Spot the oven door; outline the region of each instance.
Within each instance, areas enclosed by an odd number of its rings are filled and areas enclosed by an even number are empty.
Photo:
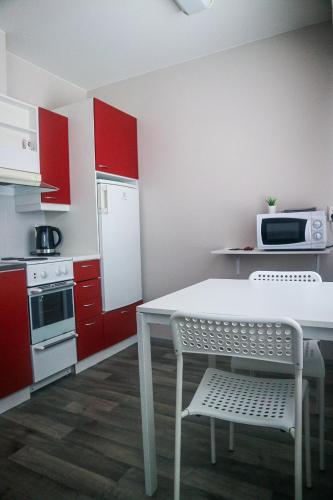
[[[39,287],[29,289],[29,307],[30,319],[31,341],[32,345],[75,330],[74,304],[73,301],[73,281],[68,281],[47,285],[43,285]]]
[[[310,226],[308,218],[289,217],[266,217],[261,219],[260,238],[261,248],[272,249],[291,248],[311,248],[311,233],[309,236],[309,230]]]

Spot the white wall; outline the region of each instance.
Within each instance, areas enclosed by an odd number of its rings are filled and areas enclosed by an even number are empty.
[[[1,29],[0,31],[0,93],[6,93],[7,83],[7,77],[6,58],[6,34]]]
[[[71,83],[7,51],[7,85],[8,95],[32,104],[44,107],[51,109],[84,99],[86,96],[86,90]]]
[[[45,225],[45,217],[41,212],[29,214],[30,213],[21,213],[19,214],[15,212],[15,200],[13,195],[4,194],[5,189],[0,187],[0,229],[1,233],[0,244],[0,257],[10,256],[14,257],[27,255],[35,249],[34,242],[34,225]]]
[[[329,104],[332,99],[332,72],[333,50],[331,27],[326,23],[278,36],[94,90],[88,95],[94,95],[138,117],[139,155],[142,201],[142,238],[144,297],[149,299],[209,277],[234,276],[234,263],[231,258],[210,256],[210,250],[224,246],[255,245],[255,214],[265,210],[264,200],[267,195],[277,196],[280,208],[333,204],[331,129],[332,120],[329,111]],[[243,275],[256,268],[313,268],[314,259],[295,257],[281,260],[261,257],[244,259]],[[333,279],[332,261],[322,269],[326,279]]]
[[[0,93],[2,88],[5,92],[5,83],[7,83],[7,94],[11,96],[38,106],[46,107],[50,109],[83,99],[87,96],[85,90],[62,79],[12,54],[7,51],[7,67],[1,65],[5,52],[5,39],[0,30]],[[33,230],[34,225],[46,224],[46,216],[42,213],[19,214],[15,212],[15,205],[13,196],[8,196],[7,191],[0,187],[0,229],[1,233],[0,244],[0,256],[18,256],[27,254],[34,249]],[[7,82],[5,77],[7,68]]]

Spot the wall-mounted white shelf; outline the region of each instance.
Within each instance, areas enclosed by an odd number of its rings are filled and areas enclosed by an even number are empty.
[[[236,260],[236,274],[238,278],[240,274],[240,260],[241,256],[262,256],[273,255],[277,256],[286,255],[292,256],[305,255],[315,255],[315,264],[316,270],[319,274],[320,266],[320,259],[321,255],[326,255],[330,253],[332,249],[328,248],[321,250],[278,250],[274,251],[270,250],[263,250],[256,248],[252,250],[247,250],[228,248],[224,248],[211,251],[211,254],[216,255],[226,255],[235,256]]]

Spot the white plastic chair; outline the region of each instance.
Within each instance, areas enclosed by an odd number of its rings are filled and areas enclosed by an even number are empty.
[[[180,496],[181,426],[182,419],[190,415],[202,415],[210,417],[211,429],[211,461],[216,464],[215,441],[215,418],[238,423],[281,429],[290,433],[295,439],[295,500],[302,500],[302,401],[304,397],[306,485],[311,488],[311,469],[308,382],[302,379],[303,359],[303,336],[301,327],[291,319],[261,319],[220,316],[208,314],[195,314],[184,312],[176,312],[171,318],[173,341],[177,359],[176,416],[174,499],[179,500]],[[288,365],[294,368],[294,379],[270,379],[247,376],[211,368],[207,368],[190,404],[182,411],[183,357],[183,353],[235,356],[240,359],[253,358],[260,362],[272,360],[282,365]]]
[[[325,395],[324,391],[325,383],[325,364],[317,341],[313,340],[304,341],[303,352],[304,357],[303,376],[307,378],[312,378],[316,379],[317,389],[317,393],[316,397],[319,416],[319,466],[320,470],[324,470],[325,466],[324,459],[325,410]],[[316,283],[322,281],[321,277],[318,273],[310,271],[283,272],[279,271],[255,271],[248,278],[253,281],[296,282]],[[231,371],[248,370],[253,373],[255,371],[277,373],[292,374],[291,366],[267,362],[258,364],[255,360],[248,359],[232,358],[231,363]],[[230,449],[233,450],[234,432],[234,427],[231,423],[230,428]]]

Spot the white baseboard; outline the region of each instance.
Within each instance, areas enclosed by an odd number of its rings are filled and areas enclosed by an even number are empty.
[[[74,368],[76,374],[80,374],[79,373],[114,355],[137,342],[137,335],[128,338],[116,344],[115,345],[97,353],[77,363]]]
[[[0,414],[5,412],[18,405],[30,399],[30,388],[29,386],[27,387],[1,399],[0,400]]]

